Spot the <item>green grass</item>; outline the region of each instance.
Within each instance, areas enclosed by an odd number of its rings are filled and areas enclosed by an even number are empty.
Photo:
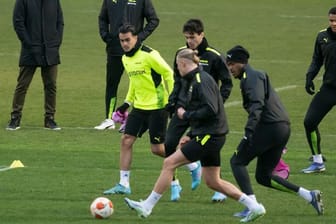
[[[93,0],[80,0],[62,1],[65,20],[64,41],[62,47],[62,63],[59,67],[57,109],[57,121],[63,129],[59,132],[43,130],[43,95],[41,78],[38,71],[28,91],[20,131],[10,132],[4,130],[8,122],[18,69],[19,43],[12,27],[12,12],[14,0],[1,0],[0,15],[0,128],[0,166],[9,165],[14,160],[21,160],[26,167],[0,172],[0,223],[8,224],[103,223],[211,223],[239,223],[231,214],[242,209],[241,205],[230,199],[223,204],[213,204],[209,201],[213,193],[203,184],[194,193],[190,189],[190,175],[184,168],[179,170],[180,180],[183,186],[182,200],[177,203],[169,202],[169,191],[165,194],[149,219],[141,220],[123,203],[123,196],[109,196],[115,207],[115,214],[108,220],[94,220],[89,213],[89,205],[94,198],[102,195],[102,191],[114,185],[119,180],[119,148],[120,134],[115,131],[96,131],[91,128],[98,124],[104,117],[105,64],[106,57],[103,44],[98,34],[97,18],[100,9],[101,1]],[[251,53],[251,64],[256,68],[267,70],[275,88],[294,86],[279,93],[290,114],[292,123],[292,134],[288,144],[289,152],[284,157],[291,167],[290,180],[309,189],[322,189],[327,213],[322,217],[317,216],[313,208],[297,196],[271,190],[258,185],[253,180],[255,192],[258,198],[266,207],[268,213],[258,223],[329,223],[336,223],[335,209],[336,159],[334,154],[335,124],[336,115],[334,111],[330,112],[320,126],[323,140],[322,147],[328,160],[326,173],[318,175],[303,175],[299,171],[308,165],[309,150],[304,136],[303,119],[311,98],[304,91],[304,83],[305,73],[310,62],[315,37],[318,31],[328,25],[327,11],[336,2],[329,0],[320,1],[316,0],[258,0],[254,1],[244,0],[231,1],[213,0],[204,3],[190,0],[180,1],[175,0],[165,1],[153,0],[161,21],[160,26],[146,43],[160,51],[164,58],[171,64],[177,48],[183,45],[185,41],[181,33],[182,24],[189,18],[196,17],[203,19],[206,30],[206,36],[211,44],[223,52],[237,44],[243,44]],[[149,151],[148,139],[146,135],[135,144],[131,178],[132,192],[131,199],[145,198],[150,192],[161,168],[162,159],[154,156]],[[235,183],[231,173],[228,161],[241,137],[246,116],[240,105],[227,107],[227,113],[231,130],[222,154],[222,176]],[[240,100],[239,85],[235,79],[234,89],[228,103]],[[120,86],[119,102],[123,101],[128,83],[126,74]],[[250,164],[251,178],[253,179],[254,162]],[[314,83],[320,85],[320,79]]]

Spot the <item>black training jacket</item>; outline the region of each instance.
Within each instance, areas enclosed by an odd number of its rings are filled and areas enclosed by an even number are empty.
[[[228,99],[231,93],[232,87],[232,81],[231,76],[225,62],[225,58],[215,49],[209,45],[207,40],[204,37],[201,43],[197,48],[198,56],[200,59],[200,68],[202,69],[212,76],[219,87],[221,95],[223,99],[223,103]],[[169,95],[169,103],[172,105],[178,104],[177,100],[178,92],[181,87],[181,83],[179,81],[181,77],[179,72],[177,68],[176,59],[176,55],[182,50],[189,47],[187,45],[178,49],[175,56],[174,67],[174,79],[175,79],[173,92]]]
[[[248,113],[248,119],[245,127],[245,131],[251,133],[255,132],[256,126],[260,123],[268,123],[285,122],[289,123],[289,119],[288,115],[277,94],[272,87],[269,80],[268,76],[265,72],[254,70],[248,63],[244,68],[243,74],[240,78],[240,85],[243,102],[243,107]]]
[[[231,76],[229,72],[225,62],[225,58],[215,49],[208,44],[206,38],[203,38],[201,43],[197,49],[200,60],[200,68],[202,69],[212,76],[219,87],[221,95],[223,99],[223,104],[227,100],[230,95],[233,86]],[[179,72],[177,68],[176,59],[175,55],[174,68],[174,76],[175,82],[173,91],[170,96],[169,99],[170,104],[176,104],[177,97],[180,87],[181,83],[179,82],[180,76]],[[178,52],[188,47],[188,44],[178,49],[176,56]]]
[[[141,41],[145,40],[155,29],[159,24],[159,18],[158,18],[151,0],[103,0],[103,2],[100,13],[98,18],[99,26],[99,31],[100,35],[103,40],[107,45],[107,51],[112,55],[122,56],[123,52],[119,40],[119,28],[124,24],[130,24],[134,25],[138,36]],[[146,25],[144,25],[146,19]]]
[[[207,134],[218,135],[225,135],[228,131],[228,126],[221,95],[217,86],[213,78],[207,73],[197,68],[189,73],[180,80],[185,83],[179,93],[181,98],[185,99],[185,103],[183,106],[186,111],[183,118],[188,121],[190,125],[190,129],[189,136],[194,136]]]
[[[324,62],[324,67],[325,71],[323,77],[323,85],[332,86],[330,87],[336,88],[336,33],[332,32],[330,27],[323,30],[318,33],[315,43],[314,50],[311,63],[305,78],[313,80],[317,75]]]
[[[38,66],[55,65],[60,63],[59,49],[62,42],[64,25],[63,16],[60,0],[16,0],[13,13],[13,25],[17,35],[21,42],[21,53],[19,63],[20,66]]]

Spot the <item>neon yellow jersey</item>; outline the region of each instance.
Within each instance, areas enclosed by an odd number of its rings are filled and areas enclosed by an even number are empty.
[[[129,88],[126,97],[126,101],[132,104],[134,108],[145,110],[152,110],[164,108],[168,101],[168,97],[172,90],[174,81],[173,78],[173,71],[167,63],[161,56],[158,51],[155,50],[143,45],[131,56],[123,55],[122,60],[125,70],[129,77]]]

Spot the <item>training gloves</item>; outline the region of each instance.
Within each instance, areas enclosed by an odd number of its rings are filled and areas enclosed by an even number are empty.
[[[311,95],[313,95],[315,92],[315,87],[312,79],[311,79],[307,77],[305,87],[307,93]]]
[[[121,106],[116,109],[117,113],[118,111],[122,114],[124,114],[127,109],[130,108],[128,107],[131,105],[126,102],[124,102]]]
[[[252,141],[253,133],[250,131],[246,131],[244,136],[241,140],[237,148],[237,152],[238,151],[242,150],[247,147],[251,147],[252,145]]]

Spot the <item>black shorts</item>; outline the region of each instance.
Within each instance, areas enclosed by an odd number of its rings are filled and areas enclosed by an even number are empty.
[[[206,167],[213,166],[220,166],[221,164],[221,159],[220,152],[224,144],[226,139],[226,135],[218,136],[208,135],[204,135],[202,136],[197,136],[193,138],[186,144],[181,148],[181,150],[184,155],[189,161],[193,162],[199,160],[201,161],[202,166]]]
[[[163,109],[153,110],[142,110],[133,108],[128,117],[124,133],[132,136],[139,137],[149,129],[150,142],[153,144],[162,144],[165,140],[166,131],[168,119],[168,112]]]

